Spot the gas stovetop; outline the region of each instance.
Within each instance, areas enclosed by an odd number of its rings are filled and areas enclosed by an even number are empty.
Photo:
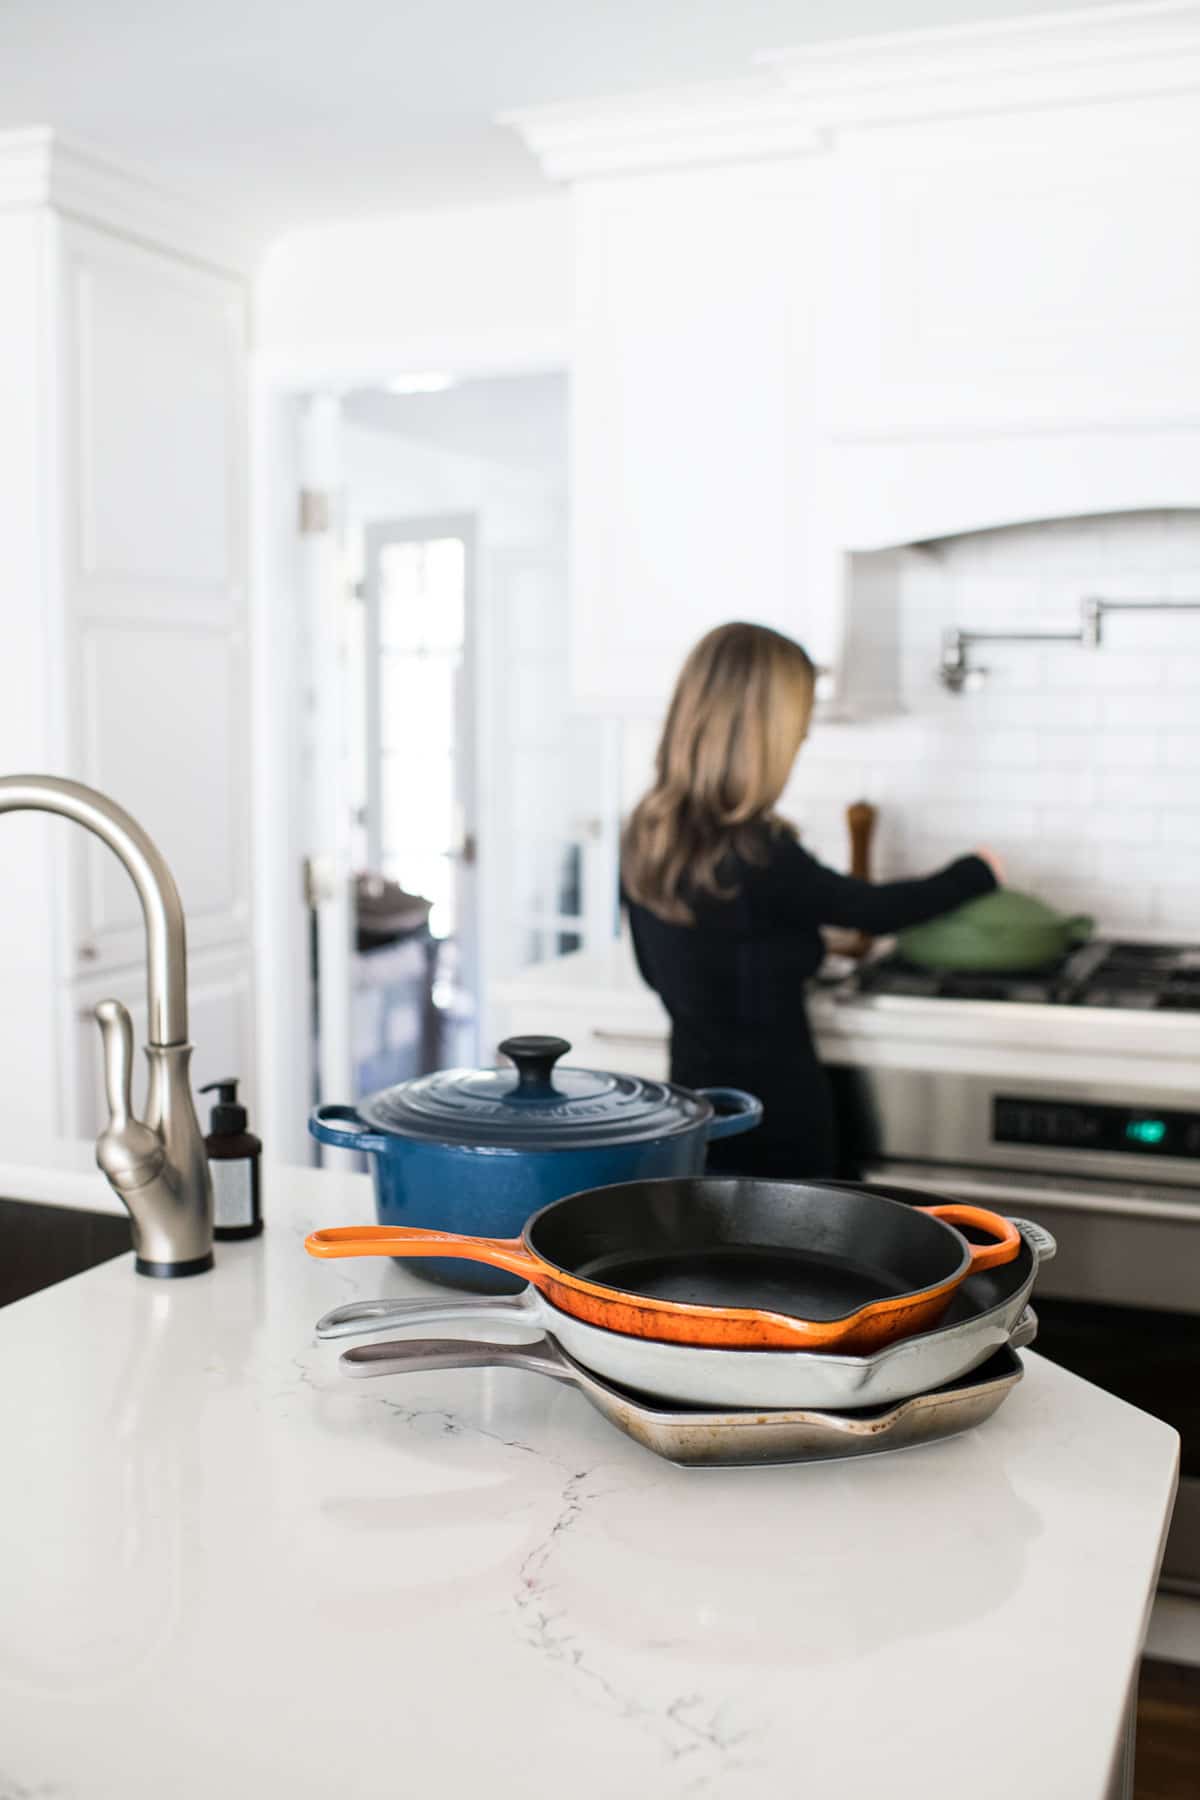
[[[1096,939],[1075,950],[1051,969],[1034,974],[1006,975],[927,971],[907,963],[897,953],[863,965],[855,977],[855,989],[864,995],[946,1000],[1003,1002],[1142,1011],[1200,1012],[1200,946],[1128,942]]]

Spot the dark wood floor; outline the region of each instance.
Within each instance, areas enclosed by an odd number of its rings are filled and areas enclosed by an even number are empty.
[[[1200,1668],[1147,1659],[1142,1664],[1138,1696],[1134,1800],[1200,1800]]]

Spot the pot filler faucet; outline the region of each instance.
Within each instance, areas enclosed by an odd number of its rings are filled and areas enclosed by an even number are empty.
[[[62,815],[89,829],[114,851],[135,883],[144,917],[147,947],[148,1039],[146,1050],[150,1071],[145,1122],[133,1116],[131,1097],[133,1033],[129,1011],[116,999],[101,1000],[95,1009],[102,1036],[109,1119],[96,1144],[96,1161],[131,1215],[137,1272],[163,1278],[195,1275],[212,1267],[213,1200],[207,1158],[188,1080],[191,1047],[187,1040],[186,946],[184,918],[176,885],[160,852],[137,823],[109,798],[79,783],[42,774],[0,777],[0,811],[33,810]]]

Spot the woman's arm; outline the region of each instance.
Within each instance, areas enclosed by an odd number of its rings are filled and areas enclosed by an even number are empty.
[[[874,936],[886,935],[935,919],[971,899],[993,890],[999,883],[988,861],[978,854],[965,855],[929,877],[876,884],[840,874],[820,863],[791,838],[776,845],[765,883],[773,919],[779,923],[840,926],[859,930]]]

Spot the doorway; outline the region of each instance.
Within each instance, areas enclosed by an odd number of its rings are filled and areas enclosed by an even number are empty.
[[[533,961],[592,949],[615,933],[619,736],[614,722],[575,711],[568,684],[568,375],[561,369],[387,377],[362,386],[318,379],[304,393],[262,391],[256,434],[262,557],[257,592],[262,844],[256,861],[266,1119],[297,1162],[311,1145],[303,1131],[305,1102],[348,1103],[438,1064],[493,1062],[502,985]],[[390,887],[425,897],[435,976],[420,967],[421,936]],[[365,878],[392,885],[378,898],[384,921],[363,905]]]

